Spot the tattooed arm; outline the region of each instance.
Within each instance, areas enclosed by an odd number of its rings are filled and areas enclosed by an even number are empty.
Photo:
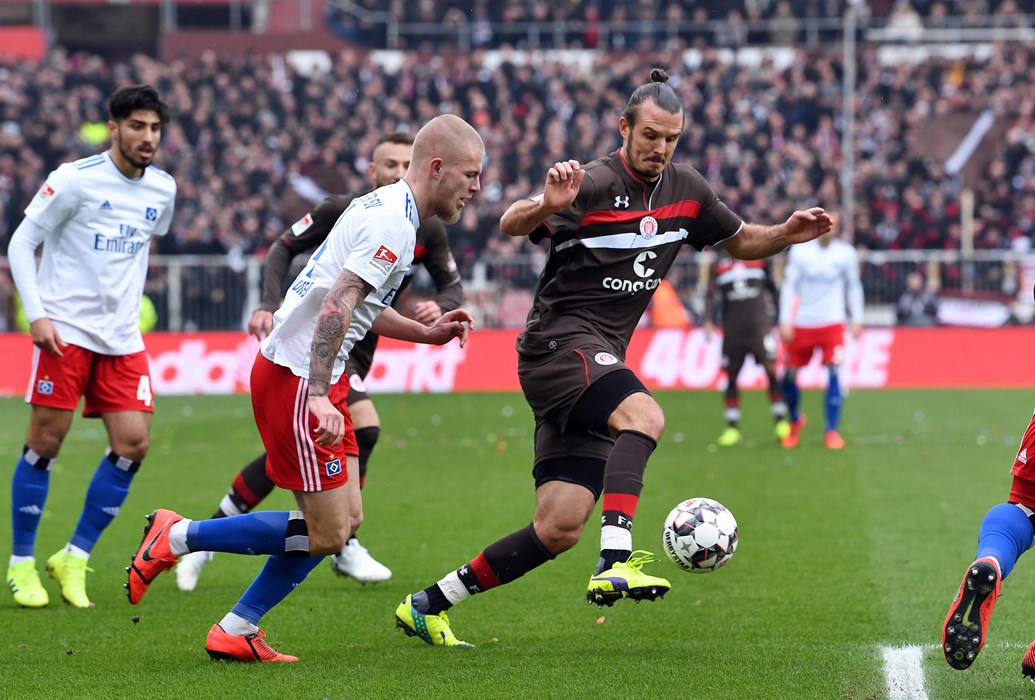
[[[338,445],[344,436],[344,418],[328,398],[334,362],[352,318],[354,310],[374,288],[354,273],[346,269],[340,275],[322,302],[310,350],[309,386],[308,391],[308,408],[318,421],[316,443],[323,445]]]

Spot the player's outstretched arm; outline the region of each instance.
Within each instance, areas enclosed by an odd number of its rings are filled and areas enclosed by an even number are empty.
[[[830,231],[834,225],[831,218],[820,206],[804,210],[795,211],[784,223],[771,226],[745,223],[738,234],[722,242],[723,247],[734,257],[745,260],[761,259],[781,252],[791,245],[812,240]]]
[[[577,195],[585,174],[577,160],[569,160],[555,163],[548,171],[543,193],[533,199],[520,200],[511,205],[500,219],[501,232],[514,237],[527,236],[544,222],[547,217],[571,205]]]
[[[465,309],[456,309],[443,314],[430,326],[405,317],[389,307],[384,310],[373,323],[371,330],[381,336],[416,343],[442,345],[455,338],[459,338],[461,347],[465,346],[470,329],[473,325],[473,316]]]

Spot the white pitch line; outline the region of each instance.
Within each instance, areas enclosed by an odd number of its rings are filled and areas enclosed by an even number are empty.
[[[888,693],[888,700],[928,700],[923,667],[923,646],[906,646],[904,647],[882,647],[886,685]]]

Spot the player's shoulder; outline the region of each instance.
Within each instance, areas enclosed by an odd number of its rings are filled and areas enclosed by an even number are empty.
[[[356,197],[354,194],[335,194],[327,197],[320,202],[313,211],[314,215],[336,219],[344,212]]]
[[[152,183],[158,187],[172,194],[175,194],[177,187],[175,180],[171,174],[151,164],[145,171],[147,176],[153,176]]]

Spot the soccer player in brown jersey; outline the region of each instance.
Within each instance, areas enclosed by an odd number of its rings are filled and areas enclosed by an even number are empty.
[[[463,645],[452,632],[445,611],[466,598],[514,580],[576,545],[602,494],[601,557],[588,585],[587,599],[606,606],[622,598],[653,600],[669,591],[669,582],[641,571],[654,555],[632,549],[632,526],[648,459],[664,429],[663,410],[623,360],[631,336],[654,291],[685,243],[700,249],[718,243],[738,259],[762,259],[827,232],[832,222],[821,207],[794,212],[784,223],[770,226],[745,223],[721,202],[706,180],[692,167],[670,162],[685,122],[682,106],[664,71],[653,69],[650,82],[634,90],[619,119],[622,148],[583,167],[575,160],[557,162],[548,170],[543,193],[511,205],[500,220],[501,231],[511,236],[529,236],[533,242],[549,241],[550,250],[524,330],[517,343],[519,380],[535,418],[534,450],[535,512],[533,522],[489,545],[472,560],[425,589],[407,596],[396,610],[397,626],[433,645]]]
[[[779,299],[768,260],[741,261],[719,253],[710,268],[704,316],[704,329],[707,334],[714,332],[716,319],[721,320],[723,330],[722,363],[727,373],[727,385],[724,392],[727,427],[717,440],[720,446],[732,446],[741,442],[743,438],[738,424],[741,416],[739,387],[737,381],[748,354],[766,371],[771,413],[775,422],[774,435],[780,440],[791,430],[787,417],[787,407],[782,397],[779,380],[776,374],[776,339],[772,331],[774,314]]]
[[[334,224],[356,195],[336,195],[327,198],[282,234],[270,248],[265,262],[262,301],[249,320],[249,331],[261,340],[272,330],[273,312],[280,306],[287,274],[294,259],[309,257],[326,239]],[[346,401],[352,418],[359,450],[359,476],[351,475],[346,488],[355,488],[352,511],[357,529],[363,519],[359,491],[364,485],[368,462],[380,434],[380,420],[373,402],[365,389],[364,380],[371,367],[379,335],[371,332],[355,344],[346,362],[346,375],[350,383]],[[438,217],[428,217],[417,228],[414,264],[424,264],[437,289],[436,299],[418,302],[414,308],[414,319],[430,325],[446,312],[459,308],[464,298],[460,277],[451,251],[445,226]],[[262,501],[276,486],[266,473],[266,456],[264,452],[240,470],[212,518],[219,518],[248,512]],[[397,182],[405,173],[411,161],[412,136],[401,131],[383,134],[376,145],[368,167],[368,174],[375,188]],[[351,577],[363,583],[375,583],[391,579],[390,569],[374,559],[356,537],[354,529],[344,548],[330,559],[335,574]],[[193,591],[204,567],[212,558],[212,552],[193,552],[181,558],[176,568],[177,585],[182,590]],[[408,275],[393,304],[396,308],[412,277]]]

